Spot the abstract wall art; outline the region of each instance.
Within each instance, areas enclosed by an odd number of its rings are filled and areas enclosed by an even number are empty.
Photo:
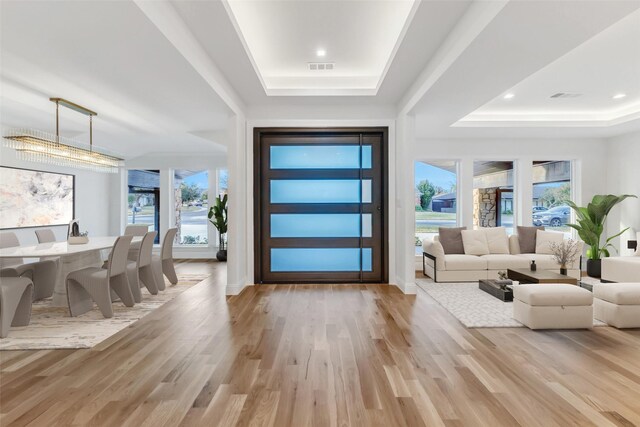
[[[71,175],[40,171],[7,167],[0,167],[0,229],[63,225],[67,225],[74,217],[75,176]]]

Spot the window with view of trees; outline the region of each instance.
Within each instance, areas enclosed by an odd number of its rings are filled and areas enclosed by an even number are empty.
[[[176,235],[176,243],[184,245],[207,245],[209,240],[208,237],[208,220],[207,216],[209,203],[208,197],[209,181],[208,183],[209,176],[208,171],[175,170],[174,177],[175,226],[179,229]]]
[[[567,236],[571,236],[571,228],[566,225],[571,222],[572,213],[567,203],[572,198],[571,189],[571,178],[572,168],[571,161],[534,161],[533,166],[533,197],[532,201],[533,211],[533,225],[542,226],[553,231],[560,231],[566,234]]]
[[[456,227],[458,222],[457,217],[457,161],[434,161],[432,162],[415,162],[415,236],[416,254],[422,254],[422,240],[432,238],[437,234],[440,227]]]

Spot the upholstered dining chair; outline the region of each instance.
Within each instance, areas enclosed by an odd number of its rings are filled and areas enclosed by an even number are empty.
[[[24,264],[24,258],[12,258],[8,259],[0,260],[0,276],[7,277],[26,277],[32,280],[34,287],[33,296],[33,300],[47,298],[53,295],[58,266],[57,260],[43,260],[36,262]],[[0,248],[16,247],[21,245],[15,233],[11,232],[4,232],[0,234]]]
[[[56,240],[55,234],[54,234],[53,230],[49,229],[37,229],[39,230],[35,230],[35,232],[37,239],[39,243],[46,243],[55,242]]]
[[[27,326],[30,322],[32,303],[33,283],[29,278],[23,277],[0,277],[0,338],[6,337],[9,331],[10,326]]]
[[[152,260],[153,269],[156,279],[156,283],[159,290],[165,290],[165,284],[163,275],[167,277],[172,284],[176,284],[178,281],[173,262],[173,252],[172,254],[174,240],[177,233],[177,228],[172,228],[167,231],[164,237],[160,255],[153,255]]]
[[[133,236],[121,236],[116,239],[109,256],[108,265],[106,269],[98,267],[89,267],[69,273],[66,278],[66,284],[68,303],[71,316],[77,316],[91,310],[95,301],[104,317],[110,319],[113,315],[111,293],[112,289],[126,307],[132,307],[135,303],[127,275],[127,256],[130,244]]]

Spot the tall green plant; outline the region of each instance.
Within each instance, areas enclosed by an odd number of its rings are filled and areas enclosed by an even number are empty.
[[[631,197],[635,198],[638,196],[626,194],[621,196],[609,195],[596,195],[586,207],[580,207],[568,200],[567,203],[576,213],[577,220],[578,224],[568,224],[568,226],[576,229],[581,239],[590,247],[586,254],[588,258],[594,260],[598,260],[603,257],[609,257],[610,253],[608,248],[613,246],[610,242],[617,237],[624,233],[628,228],[623,230],[615,235],[606,239],[604,245],[600,246],[602,236],[607,216],[613,207],[627,198]]]
[[[214,205],[209,208],[208,217],[209,220],[219,232],[219,250],[226,250],[226,244],[223,236],[227,233],[227,211],[228,213],[227,202],[228,198],[226,194],[223,197],[219,196],[216,197]]]

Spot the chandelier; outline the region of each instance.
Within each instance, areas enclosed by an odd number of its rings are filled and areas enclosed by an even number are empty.
[[[100,172],[116,173],[123,164],[123,159],[115,156],[93,146],[92,135],[92,119],[97,113],[62,98],[50,98],[56,105],[56,134],[27,129],[11,129],[4,133],[4,146],[16,150],[17,157],[24,160],[50,164],[80,168]],[[61,137],[59,133],[59,109],[60,105],[89,116],[89,145],[69,138]]]

